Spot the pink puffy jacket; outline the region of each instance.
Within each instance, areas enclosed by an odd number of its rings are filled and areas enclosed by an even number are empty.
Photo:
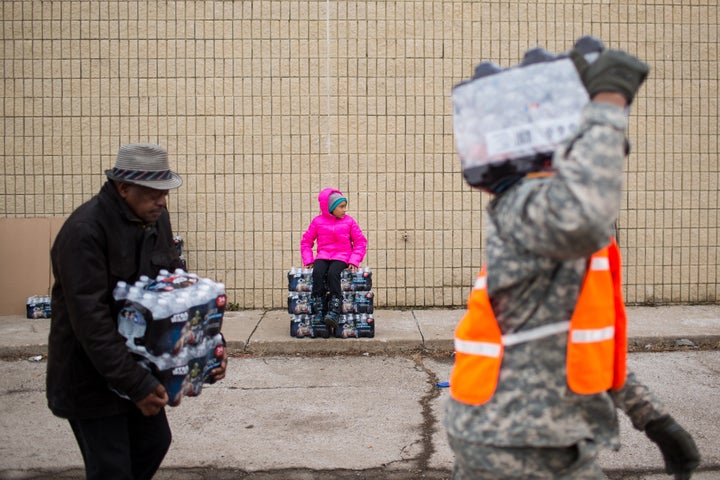
[[[314,217],[301,239],[300,246],[301,257],[303,265],[313,264],[315,259],[330,260],[340,260],[350,265],[359,266],[366,254],[367,240],[357,222],[347,214],[341,219],[334,216],[328,211],[328,198],[333,193],[343,194],[338,190],[330,188],[325,188],[317,195],[321,214]],[[313,257],[313,246],[317,240],[317,254]]]

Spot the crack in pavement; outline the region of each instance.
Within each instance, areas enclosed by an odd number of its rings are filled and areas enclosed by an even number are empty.
[[[425,366],[422,355],[416,354],[409,357],[415,362],[416,368],[425,373],[428,377],[426,381],[429,387],[427,393],[421,397],[420,402],[422,410],[421,438],[420,442],[421,446],[421,451],[417,457],[418,469],[422,471],[429,471],[430,460],[435,451],[435,447],[433,443],[433,436],[436,425],[438,421],[433,412],[432,406],[435,399],[440,395],[440,390],[434,387],[438,381],[437,374]]]

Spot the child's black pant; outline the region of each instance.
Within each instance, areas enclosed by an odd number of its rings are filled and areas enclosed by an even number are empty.
[[[331,297],[342,298],[341,277],[341,272],[347,268],[348,264],[342,261],[336,260],[324,260],[316,259],[313,264],[313,272],[312,277],[313,281],[312,292],[312,296],[316,298],[325,296],[326,291],[329,291]]]

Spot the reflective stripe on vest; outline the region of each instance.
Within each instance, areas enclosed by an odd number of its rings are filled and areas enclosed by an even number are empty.
[[[485,271],[484,266],[474,284],[468,302],[468,308],[463,318],[456,327],[455,336],[455,365],[450,378],[450,387],[451,395],[468,403],[475,404],[482,403],[492,396],[496,387],[496,382],[487,381],[487,377],[498,378],[503,352],[502,336],[497,322],[489,322],[485,320],[494,316],[487,296]],[[460,373],[464,377],[462,382],[457,378]]]
[[[613,326],[596,329],[575,330],[571,331],[571,342],[576,344],[581,343],[591,343],[613,339],[614,337],[614,326]]]
[[[487,402],[495,392],[505,347],[539,339],[569,330],[567,353],[567,375],[569,387],[578,394],[594,394],[612,388],[617,390],[624,385],[626,370],[626,319],[620,284],[620,258],[618,246],[613,238],[611,244],[591,257],[574,313],[570,321],[546,325],[528,330],[502,335],[493,311],[487,292],[485,266],[481,271],[474,285],[468,301],[468,310],[457,326],[455,332],[455,363],[450,379],[450,393],[453,398],[466,404],[477,405]]]

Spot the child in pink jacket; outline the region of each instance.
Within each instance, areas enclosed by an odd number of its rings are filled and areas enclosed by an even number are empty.
[[[347,268],[355,272],[366,255],[367,240],[357,222],[350,216],[346,214],[347,200],[340,191],[332,188],[325,188],[317,195],[321,214],[314,217],[301,239],[300,248],[302,263],[307,268],[313,268],[312,304],[313,312],[321,318],[331,331],[336,329],[338,320],[341,313],[342,295],[340,275]],[[316,252],[313,256],[313,246],[317,241]]]

